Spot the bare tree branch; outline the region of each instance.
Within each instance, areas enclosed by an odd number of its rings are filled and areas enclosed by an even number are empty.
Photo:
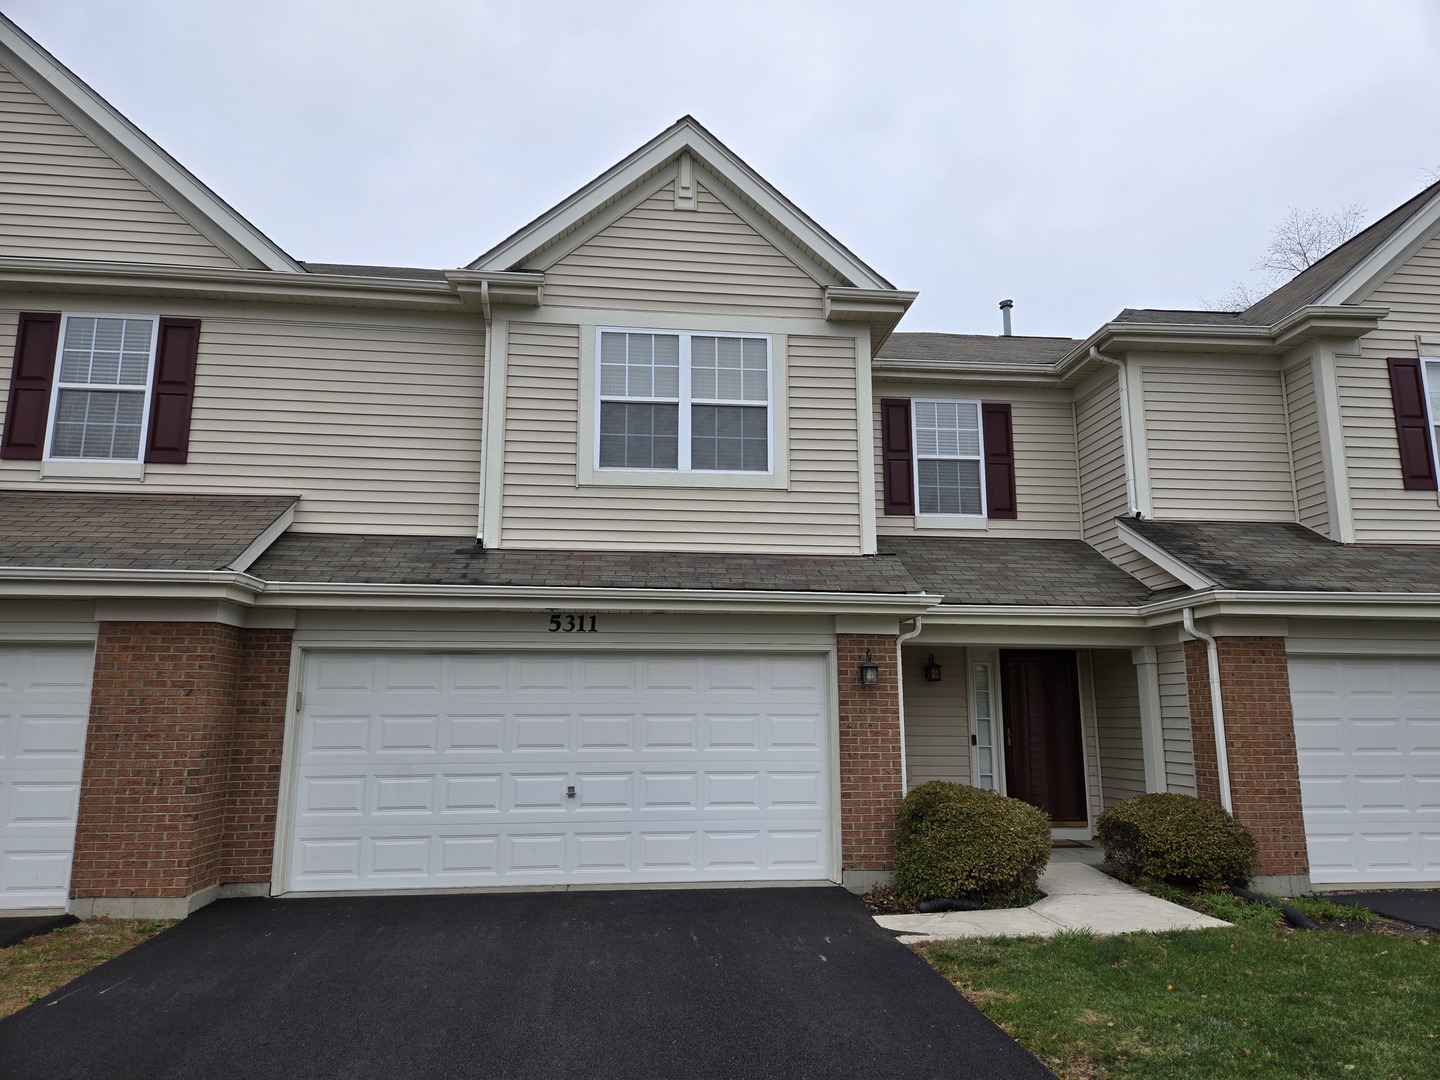
[[[1280,279],[1277,285],[1306,269],[1359,231],[1365,216],[1364,208],[1359,204],[1352,204],[1332,213],[1326,213],[1318,209],[1300,210],[1291,205],[1285,218],[1272,230],[1270,242],[1265,254],[1251,267]]]
[[[1252,285],[1236,279],[1229,290],[1217,299],[1201,298],[1201,305],[1204,310],[1219,312],[1240,312],[1262,299],[1271,289]]]

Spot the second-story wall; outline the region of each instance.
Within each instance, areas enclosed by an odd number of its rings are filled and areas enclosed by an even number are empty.
[[[1294,476],[1297,516],[1298,522],[1327,536],[1333,536],[1329,504],[1328,485],[1320,427],[1321,419],[1317,402],[1313,354],[1307,352],[1296,361],[1285,367],[1282,374]]]
[[[143,479],[53,475],[37,461],[0,461],[0,486],[19,488],[150,492],[299,494],[296,531],[369,532],[475,536],[478,516],[484,335],[478,317],[427,313],[408,314],[166,300],[34,295],[0,306],[0,384],[8,386],[19,310],[197,317],[201,323],[188,463],[146,465]]]

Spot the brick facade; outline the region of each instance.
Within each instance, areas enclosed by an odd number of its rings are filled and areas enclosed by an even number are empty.
[[[1217,639],[1226,740],[1234,814],[1257,838],[1260,875],[1305,875],[1309,869],[1301,802],[1298,767],[1285,640],[1279,637],[1225,637]],[[1219,802],[1220,798],[1206,643],[1192,640],[1185,644],[1186,668],[1197,787],[1200,797]]]
[[[106,622],[99,627],[71,887],[72,896],[181,898],[230,880],[266,880],[274,832],[274,815],[289,659],[289,631],[248,631],[217,623]],[[259,847],[265,847],[265,872],[256,877]],[[256,778],[270,786],[268,795],[254,791]]]
[[[886,871],[893,867],[895,817],[903,792],[903,783],[897,637],[890,635],[837,634],[840,782],[841,792],[842,867],[844,871]],[[858,668],[868,652],[880,666],[879,685],[867,688],[858,684]]]

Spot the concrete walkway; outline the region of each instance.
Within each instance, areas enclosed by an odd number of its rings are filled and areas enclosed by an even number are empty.
[[[1045,898],[1030,907],[969,912],[876,916],[876,922],[888,929],[901,932],[900,941],[906,943],[993,936],[1051,936],[1064,930],[1088,930],[1101,936],[1132,932],[1226,927],[1230,924],[1136,890],[1081,861],[1052,861],[1038,881]]]

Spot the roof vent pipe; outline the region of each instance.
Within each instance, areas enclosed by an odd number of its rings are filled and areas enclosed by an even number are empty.
[[[999,307],[1001,311],[1003,324],[1003,336],[1012,336],[1011,310],[1013,309],[1014,303],[1013,299],[1005,299],[999,302]]]

